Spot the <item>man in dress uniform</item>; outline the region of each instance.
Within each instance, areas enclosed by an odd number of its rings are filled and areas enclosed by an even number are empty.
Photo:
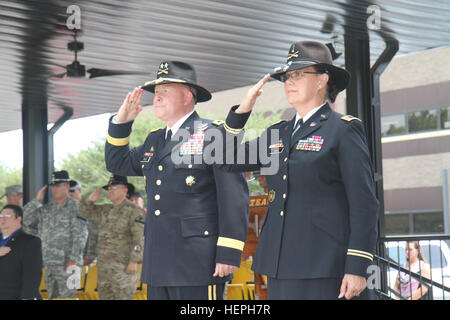
[[[117,115],[110,120],[106,148],[106,167],[113,173],[123,175],[144,175],[148,201],[146,218],[142,281],[148,284],[148,299],[222,299],[225,282],[232,278],[232,273],[239,267],[247,231],[249,199],[247,183],[243,175],[238,173],[229,173],[219,169],[219,165],[211,165],[204,161],[203,152],[208,144],[205,138],[211,128],[221,129],[223,122],[201,119],[194,110],[195,103],[209,100],[212,94],[197,84],[195,70],[190,64],[176,61],[169,61],[160,63],[157,73],[157,79],[146,83],[143,88],[137,88],[127,96]],[[128,143],[133,121],[142,108],[139,104],[144,89],[154,93],[155,115],[167,123],[167,127],[151,131],[143,145],[129,151]],[[189,161],[179,163],[171,159],[180,155]],[[183,136],[181,143],[169,137],[180,136],[180,132]]]
[[[80,204],[80,209],[84,217],[99,223],[98,244],[98,292],[100,300],[131,300],[135,294],[138,276],[138,264],[142,259],[144,220],[141,208],[127,199],[130,186],[126,177],[114,175],[103,189],[108,190],[108,196],[112,204],[97,205],[93,204],[100,199],[102,187],[97,188],[88,198],[83,198]]]
[[[350,77],[347,71],[332,64],[331,53],[325,45],[312,41],[303,41],[292,44],[288,54],[287,64],[270,76],[283,82],[287,100],[298,112],[291,121],[281,121],[273,125],[263,134],[267,139],[260,139],[257,146],[267,155],[278,157],[279,167],[277,173],[266,175],[268,188],[269,206],[261,234],[253,266],[255,272],[268,275],[268,299],[330,299],[359,297],[365,299],[371,298],[371,292],[365,290],[368,267],[372,262],[377,236],[376,228],[379,205],[375,195],[373,173],[363,126],[360,120],[350,115],[344,116],[333,111],[327,101],[334,102],[338,93],[346,88]],[[232,108],[224,126],[233,130],[243,128],[263,85],[269,80],[267,75],[250,89],[241,104]],[[257,170],[266,166],[258,159],[255,163],[233,167],[239,170]],[[246,143],[244,147],[248,156],[251,143]]]
[[[23,222],[24,226],[30,226],[37,225],[42,243],[42,248],[43,262],[45,270],[45,280],[50,299],[57,298],[76,298],[76,287],[68,284],[69,277],[73,276],[74,269],[77,265],[81,266],[83,263],[83,251],[85,247],[88,232],[85,219],[81,217],[78,201],[69,196],[70,180],[67,170],[54,172],[52,176],[52,180],[50,184],[53,197],[51,201],[44,205],[40,204],[44,197],[47,186],[43,186],[35,198],[24,206],[24,218]]]

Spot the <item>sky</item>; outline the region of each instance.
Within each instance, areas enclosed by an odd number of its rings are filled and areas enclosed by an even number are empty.
[[[69,154],[74,154],[81,150],[88,148],[92,141],[106,138],[108,125],[109,113],[77,119],[67,121],[56,133],[54,137],[54,147],[55,167],[58,167],[62,160]],[[23,153],[22,130],[11,131],[0,133],[0,150],[3,150],[0,154],[0,162],[11,168],[22,168],[23,164]]]

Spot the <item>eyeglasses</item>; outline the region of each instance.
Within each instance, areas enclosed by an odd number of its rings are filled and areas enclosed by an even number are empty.
[[[291,73],[285,73],[280,76],[280,80],[283,82],[285,82],[289,80],[291,80],[295,81],[301,78],[305,74],[323,74],[328,72],[312,72],[297,70],[299,71],[294,71]]]
[[[10,214],[0,214],[0,218],[9,218],[14,216]]]

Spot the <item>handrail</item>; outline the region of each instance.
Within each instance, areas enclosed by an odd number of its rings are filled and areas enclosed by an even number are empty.
[[[450,235],[444,234],[426,234],[424,235],[413,235],[393,236],[388,236],[382,237],[378,239],[378,242],[384,242],[403,241],[411,241],[432,240],[440,240],[444,241],[446,240],[450,240]]]
[[[433,286],[437,287],[445,291],[450,292],[450,288],[445,286],[444,285],[434,281],[425,277],[420,274],[413,272],[412,271],[402,267],[398,263],[394,261],[392,262],[387,259],[386,259],[375,254],[374,257],[375,258],[384,263],[388,266],[391,266],[396,269],[405,273],[407,273],[421,283],[425,283],[430,285],[430,287]]]

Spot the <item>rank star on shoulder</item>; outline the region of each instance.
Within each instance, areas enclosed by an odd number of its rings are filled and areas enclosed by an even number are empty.
[[[181,307],[180,312],[181,315],[207,315],[209,319],[210,316],[211,317],[214,311],[214,307],[196,306],[188,304],[185,306]]]

